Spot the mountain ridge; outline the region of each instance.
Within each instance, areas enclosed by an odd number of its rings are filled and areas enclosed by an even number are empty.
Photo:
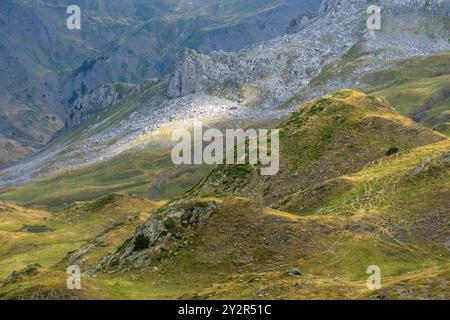
[[[0,50],[2,76],[0,82],[0,148],[9,151],[0,153],[0,167],[5,167],[40,151],[64,125],[66,116],[78,96],[101,85],[120,82],[140,83],[148,78],[164,76],[169,70],[172,58],[179,49],[190,46],[209,52],[212,48],[223,49],[233,43],[232,38],[240,38],[230,49],[240,48],[248,44],[269,39],[283,32],[285,23],[295,16],[295,12],[305,8],[314,10],[319,6],[310,0],[269,0],[262,3],[252,0],[245,5],[238,1],[186,1],[160,0],[156,1],[126,0],[120,2],[82,1],[78,3],[82,10],[82,30],[67,30],[65,23],[67,18],[66,8],[73,3],[69,1],[47,1],[3,0],[0,9],[0,34],[3,41]],[[223,39],[229,38],[228,43],[217,41],[217,31]]]

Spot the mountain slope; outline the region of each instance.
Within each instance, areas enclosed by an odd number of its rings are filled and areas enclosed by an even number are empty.
[[[184,49],[177,57],[169,78],[157,82],[158,94],[142,95],[139,102],[126,99],[130,113],[120,111],[120,103],[113,108],[121,116],[111,117],[108,126],[101,126],[101,130],[87,131],[83,139],[72,144],[65,143],[56,149],[59,139],[35,157],[0,173],[0,185],[7,186],[29,181],[69,167],[78,167],[99,162],[135,147],[141,147],[153,139],[147,133],[173,126],[187,126],[186,119],[201,120],[210,124],[224,121],[235,124],[243,121],[247,123],[284,117],[300,102],[325,94],[336,88],[349,87],[364,87],[358,80],[365,75],[388,67],[397,59],[438,53],[450,49],[448,26],[444,23],[450,9],[446,3],[435,1],[410,0],[403,5],[390,1],[381,1],[385,14],[385,27],[378,31],[368,31],[365,26],[368,2],[364,0],[345,0],[329,2],[325,0],[319,14],[295,33],[234,52],[213,52],[207,55]],[[422,21],[418,24],[396,24],[397,21]],[[86,151],[75,155],[71,151],[81,149]],[[86,82],[89,90],[97,89]],[[80,131],[90,128],[86,125]],[[95,117],[90,125],[95,125]],[[50,165],[55,170],[47,170]],[[20,170],[20,176],[15,175]]]
[[[281,191],[276,196],[264,195],[265,199],[278,200],[278,208],[302,217],[266,208],[257,203],[259,190],[254,182],[251,194],[237,193],[253,200],[229,197],[212,199],[211,195],[220,195],[215,188],[208,189],[209,181],[216,181],[214,172],[197,188],[155,212],[122,246],[101,261],[99,268],[127,271],[146,265],[162,267],[165,275],[177,278],[170,270],[198,270],[202,264],[212,272],[238,274],[253,274],[266,283],[264,290],[269,297],[287,297],[279,287],[293,283],[278,277],[291,266],[299,266],[308,276],[313,275],[330,285],[334,282],[333,277],[339,277],[337,292],[343,297],[367,293],[357,283],[365,278],[365,269],[372,264],[381,265],[385,279],[394,282],[399,281],[409,272],[434,268],[448,268],[448,240],[449,236],[448,223],[449,161],[450,139],[415,125],[415,129],[408,132],[408,126],[395,130],[386,130],[388,135],[397,136],[399,132],[406,131],[405,136],[431,138],[424,146],[407,148],[398,155],[384,156],[361,169],[354,165],[346,170],[353,173],[333,179],[326,178],[324,182],[304,190],[300,187],[286,198]],[[363,94],[350,91],[334,93],[334,100],[343,99],[348,109],[349,97],[363,101],[360,106],[368,113],[378,112],[378,117],[393,118],[411,125],[411,121],[397,115],[373,99],[370,105]],[[203,291],[204,297],[236,297],[231,289],[241,288],[242,298],[249,298],[248,287],[252,288],[254,284],[237,284],[233,281],[217,286],[226,290]],[[239,172],[245,176],[249,171],[230,169],[223,174],[234,173],[227,179],[220,179],[215,186],[222,185],[224,190],[234,189],[236,179],[240,184]],[[299,134],[304,123],[298,121],[299,115],[295,114],[285,124],[288,130],[298,129]],[[292,174],[291,183],[304,180],[310,185],[315,185],[315,176],[299,177]],[[346,131],[338,133],[342,140],[348,141],[346,133],[351,135],[358,131],[358,127],[349,125]],[[314,110],[321,98],[304,106],[299,113]],[[299,139],[289,139],[294,154],[301,154],[309,149],[296,147],[292,142]],[[371,138],[366,137],[367,149],[376,155],[377,144],[370,144]],[[320,114],[309,121],[319,123],[325,120],[326,114]],[[447,289],[439,287],[432,294],[437,299]],[[144,248],[137,245],[139,238],[147,238]],[[346,162],[359,154],[355,152],[347,154]],[[445,281],[445,272],[432,281]],[[384,126],[378,126],[374,131],[383,132]],[[323,169],[316,164],[314,170],[319,172]],[[299,293],[289,291],[293,298]],[[326,159],[326,153],[319,156]],[[364,122],[364,117],[356,117]]]
[[[440,55],[398,60],[391,69],[390,68],[366,75],[363,80],[368,84],[367,91],[376,96],[386,98],[391,104],[395,105],[399,112],[410,117],[416,121],[448,135],[448,128],[450,105],[449,96],[450,80],[449,76],[450,70],[450,53],[444,53]]]
[[[123,194],[112,194],[90,202],[76,202],[56,213],[38,209],[27,209],[8,202],[0,202],[1,213],[0,236],[3,245],[0,249],[1,263],[0,277],[2,281],[14,271],[18,271],[32,263],[47,271],[58,270],[68,263],[83,265],[94,267],[100,257],[122,242],[133,229],[145,220],[152,208],[157,208],[160,204],[136,196]]]
[[[70,1],[48,1],[4,0],[0,5],[0,95],[0,147],[0,167],[5,167],[35,153],[51,140],[56,132],[62,128],[67,110],[76,97],[100,85],[119,82],[139,83],[148,78],[164,76],[170,69],[171,59],[177,51],[186,46],[199,48],[206,52],[216,49],[234,50],[259,41],[263,41],[276,37],[284,31],[284,26],[302,10],[317,10],[318,3],[310,0],[224,1],[185,1],[161,0],[151,2],[138,0],[110,1],[78,1],[82,14],[82,27],[80,31],[67,29],[65,25],[67,17],[66,8],[74,3]]]
[[[308,103],[283,123],[282,130],[299,134],[306,128],[347,125],[346,130],[334,131],[335,142],[356,143],[361,122],[371,134],[362,148],[343,153],[340,163],[346,164],[360,158],[360,165],[352,165],[337,173],[335,178],[312,174],[301,177],[291,175],[289,184],[298,188],[289,194],[270,192],[270,203],[278,209],[264,207],[256,196],[262,188],[247,196],[241,192],[240,197],[206,189],[214,173],[193,190],[157,209],[125,240],[125,231],[107,248],[90,247],[91,254],[84,252],[89,242],[79,242],[77,249],[53,267],[47,261],[45,270],[0,287],[0,295],[4,298],[122,298],[137,299],[160,298],[197,298],[280,299],[336,298],[345,299],[370,298],[414,298],[445,299],[448,292],[449,259],[448,198],[450,187],[450,140],[399,115],[380,101],[356,91],[344,90]],[[97,233],[89,212],[98,212],[99,219],[113,208],[135,207],[134,202],[146,210],[155,206],[132,196],[108,196],[88,204],[76,204],[64,210],[59,219],[76,219],[65,227],[67,231],[79,221],[83,227],[88,220]],[[302,157],[316,141],[299,142],[293,134],[284,137],[290,162],[299,169],[313,162],[310,173],[321,172],[320,161],[328,158],[327,154],[335,149],[326,146],[323,153],[306,153],[306,160]],[[80,255],[85,258],[82,290],[71,292],[65,288],[65,266]],[[370,291],[365,285],[367,277],[366,270],[369,265],[378,265],[382,271],[382,290]],[[233,179],[221,182],[226,192],[247,170],[219,168],[215,171],[233,175]],[[399,153],[388,156],[384,153],[392,141],[403,144]],[[287,276],[285,272],[295,267],[301,270],[301,276]],[[93,261],[114,247],[114,251],[102,257],[97,267]],[[336,121],[337,112],[346,117],[346,121]],[[337,162],[332,167],[340,170]]]
[[[400,115],[382,101],[357,91],[343,90],[304,104],[287,121],[280,124],[280,169],[277,175],[264,177],[259,175],[258,168],[247,167],[237,171],[236,166],[220,166],[193,192],[200,194],[224,195],[231,194],[253,198],[268,206],[273,205],[281,199],[301,189],[360,169],[369,163],[385,156],[391,148],[401,151],[447,139],[444,136],[416,124],[411,120]]]
[[[200,181],[213,169],[208,166],[174,166],[170,157],[170,150],[164,148],[163,150],[127,153],[121,155],[103,163],[90,166],[80,169],[66,171],[13,188],[7,189],[2,193],[1,198],[8,201],[14,201],[23,205],[37,204],[53,207],[60,207],[73,201],[92,200],[112,192],[128,192],[152,199],[169,199],[185,192]]]
[[[373,1],[353,0],[325,0],[317,16],[298,20],[296,33],[233,53],[215,52],[207,55],[186,49],[179,53],[169,78],[136,85],[120,84],[95,87],[76,99],[65,133],[39,155],[1,173],[0,185],[7,186],[37,180],[5,191],[1,197],[27,204],[39,203],[57,205],[57,213],[21,208],[16,204],[0,203],[0,233],[7,245],[0,250],[4,282],[0,289],[0,297],[8,299],[118,299],[219,298],[238,299],[448,299],[450,275],[449,219],[450,173],[450,139],[400,114],[407,115],[431,127],[446,122],[448,58],[446,53],[430,57],[416,57],[449,50],[447,19],[450,7],[447,2],[429,0],[381,1],[387,20],[380,32],[365,31],[366,8]],[[191,126],[187,119],[203,120],[207,125],[244,126],[262,120],[281,131],[281,161],[278,176],[261,177],[257,166],[219,166],[192,189],[184,192],[203,172],[182,168],[174,169],[169,162],[167,137],[174,126]],[[155,189],[168,197],[183,192],[166,203],[155,203],[133,195],[113,194],[90,201],[61,206],[78,198],[87,199],[118,190],[154,194]],[[66,289],[66,267],[73,263],[80,264],[83,272],[82,289],[74,292]],[[370,264],[381,267],[382,290],[369,290],[366,284]],[[298,107],[298,101],[353,84],[372,93],[348,89],[322,95]],[[409,100],[404,100],[401,94],[406,88]]]
[[[442,141],[411,149],[370,163],[361,170],[355,167],[351,174],[332,179],[284,197],[279,194],[279,211],[263,207],[255,201],[254,193],[248,199],[229,197],[215,198],[190,192],[155,212],[124,244],[100,261],[99,270],[119,270],[131,272],[144,266],[159,267],[159,275],[170,282],[182,281],[181,273],[192,277],[207,272],[215,284],[194,293],[201,298],[325,298],[381,298],[428,298],[441,299],[446,297],[450,251],[448,247],[449,232],[448,227],[449,164],[450,140],[440,135]],[[384,288],[375,294],[365,288],[366,268],[374,263],[382,268]],[[290,267],[299,267],[303,274],[298,278],[283,275]],[[226,190],[234,182],[235,178],[220,182]],[[136,245],[141,237],[148,239],[144,247]],[[428,282],[426,291],[415,290]],[[199,187],[205,190],[207,182]],[[312,186],[314,180],[308,180]]]

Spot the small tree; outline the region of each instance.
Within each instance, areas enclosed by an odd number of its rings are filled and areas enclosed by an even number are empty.
[[[399,152],[399,148],[395,147],[391,147],[386,151],[386,155],[389,156],[395,154]]]
[[[140,234],[135,238],[134,245],[134,251],[138,251],[143,250],[148,248],[150,242],[148,238],[144,235]]]

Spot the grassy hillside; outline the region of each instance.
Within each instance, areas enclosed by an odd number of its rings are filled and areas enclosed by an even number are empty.
[[[274,205],[282,198],[309,186],[356,171],[371,162],[384,157],[391,152],[405,151],[415,147],[446,139],[445,136],[428,129],[399,114],[382,100],[351,90],[342,90],[304,104],[286,121],[277,126],[280,130],[280,169],[277,175],[265,177],[259,175],[258,169],[248,166],[220,166],[195,190],[197,194],[215,195],[232,194],[252,197],[266,205]]]
[[[393,105],[398,112],[414,119],[414,120],[448,135],[450,126],[450,53],[445,53],[435,56],[421,57],[409,59],[404,59],[396,62],[394,67],[367,75],[363,81],[370,85],[369,90],[375,97],[383,97]]]
[[[68,30],[65,24],[68,16],[65,9],[74,2],[67,0],[3,0],[0,4],[0,72],[0,148],[8,151],[0,154],[0,167],[6,167],[40,151],[63,126],[70,99],[105,83],[127,82],[139,83],[146,79],[168,75],[175,53],[187,46],[207,52],[220,49],[234,51],[251,44],[271,39],[283,33],[290,20],[303,11],[318,9],[319,2],[311,0],[288,1],[284,0],[250,0],[246,1],[228,0],[201,0],[189,1],[165,0],[91,1],[83,0],[75,3],[81,7],[83,20],[81,30]]]
[[[95,264],[100,257],[122,242],[138,225],[147,219],[152,208],[157,208],[159,204],[140,197],[123,194],[112,194],[91,202],[77,202],[55,213],[50,213],[42,210],[28,209],[6,202],[0,202],[0,237],[2,245],[0,249],[0,278],[4,279],[14,270],[18,271],[32,263],[38,264],[42,270],[59,269],[59,264],[66,259],[66,256],[88,244],[92,245],[86,253],[80,257],[87,260],[80,264],[87,265],[90,261]]]
[[[162,206],[138,197],[120,194],[103,197],[95,201],[76,203],[52,214],[41,210],[25,209],[9,203],[1,203],[13,213],[4,215],[0,227],[7,246],[0,251],[4,278],[13,270],[21,270],[17,281],[6,281],[0,289],[1,298],[63,299],[167,299],[171,298],[242,299],[448,299],[450,272],[449,230],[450,162],[450,139],[423,127],[400,115],[379,100],[356,91],[344,90],[306,104],[281,125],[282,164],[279,178],[259,177],[255,168],[247,166],[225,166],[216,169],[196,188]],[[82,290],[67,290],[65,268],[72,263],[79,264],[87,273],[82,277]],[[382,275],[382,290],[370,290],[366,287],[367,269],[371,265],[380,266]],[[26,226],[48,229],[42,233],[20,232]],[[302,274],[296,276],[286,275],[293,268],[298,268]],[[239,187],[243,182],[252,186],[251,193]],[[40,264],[36,269],[21,269],[31,263]]]
[[[323,68],[320,74],[311,81],[311,88],[299,94],[291,100],[300,100],[309,94],[311,90],[324,89],[331,83],[343,83],[348,82],[355,83],[367,93],[376,97],[386,99],[399,113],[412,119],[428,127],[448,135],[449,129],[450,96],[449,92],[450,82],[450,53],[446,52],[436,55],[400,59],[391,63],[387,68],[374,72],[362,72],[358,69],[369,59],[362,44],[357,44],[339,61],[333,65],[328,65]]]
[[[134,299],[191,297],[202,298],[268,299],[273,298],[300,299],[330,298],[339,299],[372,298],[445,298],[448,292],[450,257],[446,241],[450,235],[448,229],[449,160],[450,144],[448,140],[419,148],[372,163],[361,171],[341,178],[354,182],[349,190],[335,192],[333,197],[324,196],[310,208],[296,209],[294,214],[262,207],[250,199],[238,198],[208,198],[195,201],[200,206],[213,202],[217,207],[206,222],[192,232],[185,232],[182,236],[162,243],[162,254],[147,267],[134,268],[124,273],[99,273],[96,278],[83,277],[83,290],[71,291],[65,289],[65,275],[62,268],[48,269],[14,284],[9,284],[0,289],[5,297],[82,298],[125,298]],[[373,292],[365,286],[367,266],[374,264],[381,267],[383,289]],[[300,276],[287,276],[285,272],[294,267],[302,271]],[[182,208],[189,200],[181,200],[176,206]],[[293,197],[285,206],[294,205],[297,198]],[[165,208],[157,211],[163,215]]]

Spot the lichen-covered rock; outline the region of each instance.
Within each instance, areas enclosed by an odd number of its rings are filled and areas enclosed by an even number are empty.
[[[24,276],[33,276],[37,274],[38,272],[38,268],[41,267],[37,264],[32,263],[28,265],[24,268],[18,271],[13,271],[10,276],[8,276],[4,282],[5,285],[8,284],[14,283],[21,280]]]
[[[160,209],[156,210],[146,222],[137,228],[133,236],[126,240],[123,245],[110,254],[102,258],[97,266],[97,270],[118,268],[121,272],[133,268],[137,268],[150,265],[156,258],[161,256],[164,252],[168,252],[186,244],[186,240],[197,228],[205,223],[211,214],[216,208],[215,202],[207,200],[192,199],[188,200],[179,200],[167,205]]]

